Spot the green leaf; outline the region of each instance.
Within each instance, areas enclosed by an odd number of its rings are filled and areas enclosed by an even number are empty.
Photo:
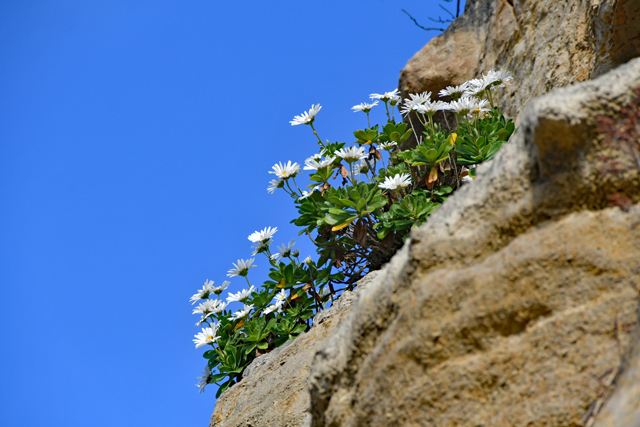
[[[307,327],[307,325],[303,324],[296,326],[292,333],[292,334],[296,334],[296,335],[301,333],[305,331]]]
[[[219,373],[221,374],[216,374],[211,376],[211,378],[210,382],[213,383],[217,383],[226,377],[227,377],[227,373]]]

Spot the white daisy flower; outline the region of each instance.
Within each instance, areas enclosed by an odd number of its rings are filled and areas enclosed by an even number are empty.
[[[274,228],[268,227],[261,231],[257,231],[248,236],[248,239],[253,242],[256,243],[253,247],[253,255],[263,252],[273,242],[271,238],[277,231],[277,227]]]
[[[208,344],[212,344],[220,337],[216,335],[218,328],[218,324],[215,323],[209,327],[203,328],[202,331],[195,335],[195,337],[193,340],[196,345],[196,349]]]
[[[426,91],[420,94],[409,94],[410,99],[404,99],[404,106],[401,110],[402,115],[408,115],[411,111],[415,110],[418,106],[423,104],[426,102],[431,100],[431,92]]]
[[[379,101],[376,100],[375,102],[371,103],[362,103],[352,107],[352,110],[354,110],[354,112],[363,111],[361,112],[369,113],[374,106],[378,105]]]
[[[247,299],[251,296],[251,293],[255,291],[255,287],[251,285],[249,289],[244,289],[236,294],[230,293],[229,294],[227,298],[228,303],[236,301],[240,302],[245,303]]]
[[[248,236],[248,240],[255,243],[260,242],[265,242],[271,239],[277,231],[277,227],[271,228],[273,227],[267,227],[262,230],[254,232]]]
[[[276,304],[281,303],[279,304],[283,304],[285,303],[287,299],[287,295],[285,290],[281,290],[280,292],[275,295],[276,303]]]
[[[303,261],[303,263],[309,265],[313,264],[313,260],[312,260],[311,256],[306,257]]]
[[[466,183],[475,181],[474,180],[474,178],[468,175],[465,176],[461,178],[461,182]]]
[[[384,102],[387,102],[393,99],[401,99],[398,95],[398,89],[396,89],[390,92],[386,92],[383,94],[375,94],[377,93],[370,94],[370,99],[374,100],[375,99],[380,100]]]
[[[317,170],[331,166],[334,161],[335,161],[336,157],[327,157],[323,160],[317,159],[319,160],[309,158],[305,160],[305,165],[304,170],[312,170],[317,171]]]
[[[270,244],[274,241],[270,240],[266,242],[259,242],[252,246],[252,256],[255,256],[265,251],[270,245]]]
[[[247,305],[245,304],[243,309],[242,310],[238,310],[230,319],[231,320],[239,320],[248,316],[253,308],[254,308],[254,305]]]
[[[212,375],[212,371],[210,370],[208,364],[206,367],[205,365],[205,369],[203,372],[203,376],[201,377],[197,377],[198,380],[200,380],[198,384],[195,385],[200,388],[199,393],[203,393],[206,386],[206,385],[210,383]]]
[[[397,142],[386,142],[379,144],[378,148],[380,148],[389,151],[393,150],[397,145]]]
[[[334,153],[349,163],[353,163],[359,160],[367,157],[369,155],[365,151],[365,147],[355,147],[355,146],[347,149],[343,148]]]
[[[449,104],[445,102],[441,101],[431,102],[433,101],[428,101],[423,104],[417,105],[414,110],[422,114],[426,114],[432,117],[437,111],[444,110],[449,110]]]
[[[280,162],[272,167],[273,171],[269,171],[270,174],[274,174],[281,180],[285,180],[291,177],[295,177],[298,173],[302,173],[300,167],[297,163],[293,163],[289,160],[288,163],[284,164]]]
[[[202,313],[202,318],[196,323],[196,327],[202,325],[207,319],[215,314],[219,314],[225,309],[228,304],[218,300],[207,300],[205,303],[201,304],[194,310],[192,314]]]
[[[486,107],[488,105],[488,101],[484,100],[478,100],[474,98],[470,97],[463,97],[456,101],[452,101],[449,103],[450,111],[454,112],[463,117],[465,117],[472,113],[484,111],[489,111]]]
[[[508,72],[490,70],[487,74],[483,74],[482,78],[478,79],[474,79],[469,82],[469,87],[465,93],[468,96],[474,96],[482,93],[489,88],[496,86],[499,87],[505,87],[505,84],[509,84],[514,79],[508,75]]]
[[[366,159],[362,159],[353,165],[354,174],[359,174],[368,172],[369,168],[368,163],[367,165]]]
[[[275,179],[270,181],[270,184],[267,190],[270,193],[268,194],[273,194],[277,188],[281,188],[284,184],[284,181],[280,180],[275,180]]]
[[[273,312],[282,312],[282,311],[281,307],[275,304],[273,304],[264,309],[263,311],[264,316]]]
[[[280,251],[280,256],[282,257],[286,257],[290,256],[293,248],[296,244],[294,240],[292,239],[289,243],[288,245],[284,244],[280,246],[278,246],[278,250]]]
[[[246,278],[249,269],[257,267],[258,266],[252,265],[255,259],[253,258],[246,260],[239,259],[236,264],[232,263],[235,268],[228,271],[228,277],[241,276]]]
[[[301,200],[305,199],[310,196],[313,192],[319,190],[319,187],[321,186],[317,186],[315,187],[314,187],[309,191],[302,190],[302,195],[297,199]]]
[[[326,153],[326,149],[322,149],[319,153],[314,154],[305,160],[305,163],[310,160],[318,160],[322,158]]]
[[[202,289],[197,291],[197,293],[193,295],[190,299],[191,302],[192,300],[192,306],[196,302],[202,299],[208,299],[211,292],[213,292],[213,288],[212,286],[214,282],[213,281],[205,280],[205,281],[204,285]]]
[[[215,287],[212,289],[212,292],[217,295],[221,294],[225,289],[227,289],[230,284],[230,282],[228,281],[224,281],[222,284],[222,285]]]
[[[468,83],[468,87],[463,94],[463,97],[479,97],[490,84],[484,81],[486,80],[482,79],[473,79],[467,82]]]
[[[391,177],[386,177],[384,182],[378,185],[378,187],[383,189],[394,190],[400,187],[405,187],[411,184],[411,179],[409,173],[404,173]]]
[[[223,311],[227,304],[219,300],[207,300],[200,304],[193,310],[192,314],[202,314],[204,319],[205,318],[213,314],[217,314]]]
[[[466,82],[458,86],[449,86],[444,89],[440,90],[439,95],[440,97],[444,97],[449,96],[455,99],[460,98],[469,87],[469,83]]]
[[[501,71],[489,70],[485,76],[483,73],[483,80],[487,83],[492,86],[505,87],[505,85],[510,85],[511,81],[513,81],[513,77],[511,77],[507,71]]]
[[[283,256],[279,253],[275,253],[271,255],[270,259],[276,262],[277,264],[282,257]]]
[[[311,124],[314,120],[315,117],[322,107],[321,108],[320,104],[313,105],[313,103],[311,108],[308,112],[304,112],[300,115],[294,116],[294,119],[289,123],[293,126],[303,124]]]

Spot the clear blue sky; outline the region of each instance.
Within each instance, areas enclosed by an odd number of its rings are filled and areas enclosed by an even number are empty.
[[[296,236],[293,205],[284,193],[268,194],[269,169],[278,161],[302,161],[317,149],[308,126],[290,127],[289,120],[319,102],[323,107],[315,122],[322,138],[352,142],[352,131],[365,126],[365,114],[350,111],[352,105],[367,101],[369,93],[392,91],[407,60],[437,33],[420,31],[400,10],[404,7],[423,23],[438,12],[436,1],[350,0],[251,2],[140,0],[83,1],[43,0],[7,0],[0,2],[0,374],[0,423],[3,427],[80,426],[206,426],[215,405],[215,387],[199,395],[195,386],[205,361],[191,341],[197,330],[189,298],[209,278],[220,284],[236,259],[250,257],[249,233],[267,226],[278,226],[277,245]],[[265,277],[265,264],[259,257],[251,275],[254,281]],[[303,257],[312,253],[312,247],[305,241],[299,243]],[[242,281],[233,280],[232,291],[242,289]]]

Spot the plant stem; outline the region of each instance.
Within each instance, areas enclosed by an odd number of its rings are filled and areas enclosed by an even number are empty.
[[[320,138],[313,125],[313,122],[312,122],[310,123],[309,123],[312,129],[314,134],[318,139],[320,145],[324,148],[325,146]]]

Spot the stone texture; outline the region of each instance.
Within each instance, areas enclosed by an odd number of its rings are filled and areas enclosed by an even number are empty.
[[[347,314],[351,305],[379,272],[372,272],[361,280],[353,292],[345,291],[330,308],[323,311],[316,316],[314,325],[310,330],[269,353],[257,358],[246,368],[241,381],[223,393],[217,402],[210,423],[211,427],[229,427],[233,426],[252,427],[273,427],[300,426],[310,421],[308,413],[310,399],[307,389],[307,381],[314,354],[334,337],[336,328]]]
[[[399,88],[403,94],[431,91],[435,100],[439,91],[449,85],[458,85],[491,69],[504,69],[512,74],[516,83],[502,92],[498,102],[502,110],[519,124],[521,111],[528,101],[553,89],[595,77],[635,57],[640,55],[640,0],[468,0],[463,14],[441,35],[434,38],[409,60],[400,75]]]
[[[498,98],[502,108],[520,124],[519,130],[493,161],[478,168],[478,178],[449,199],[369,284],[362,283],[354,293],[345,293],[332,308],[319,315],[313,329],[256,361],[245,371],[243,380],[225,392],[217,402],[210,426],[419,426],[545,426],[640,427],[640,330],[638,326],[638,291],[640,283],[640,63],[636,60],[607,72],[640,54],[640,0],[468,0],[464,14],[410,60],[401,75],[399,88],[405,93],[433,91],[463,82],[493,68],[507,69],[517,81]],[[531,101],[557,87],[598,77],[602,78],[562,89]]]
[[[640,273],[640,170],[638,143],[640,139],[640,60],[634,60],[595,80],[561,89],[530,103],[522,114],[521,128],[493,161],[478,168],[478,178],[447,201],[421,229],[361,295],[328,344],[316,354],[311,370],[310,387],[313,426],[550,426],[633,425],[638,415],[638,317]]]

